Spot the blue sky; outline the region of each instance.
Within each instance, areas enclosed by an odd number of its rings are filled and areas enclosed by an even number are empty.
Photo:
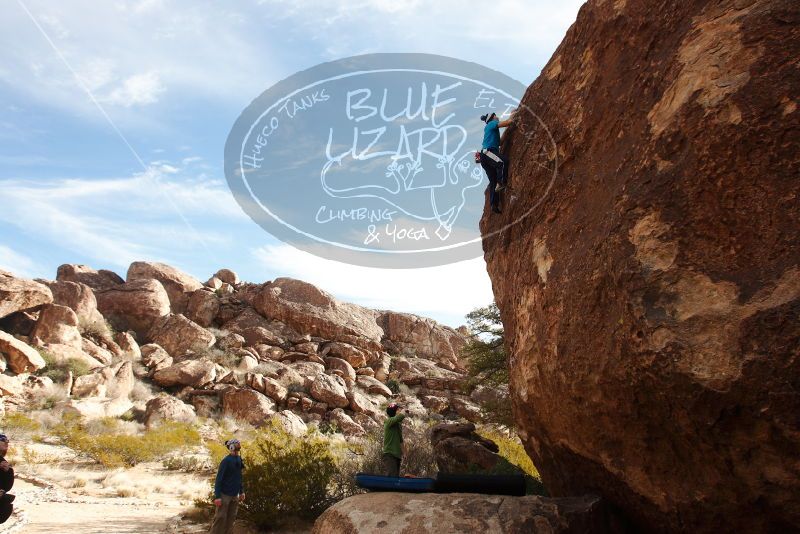
[[[52,278],[61,263],[82,263],[124,274],[133,260],[164,261],[204,280],[222,266],[236,270],[242,278],[256,283],[287,275],[312,282],[343,299],[374,307],[420,313],[456,327],[469,310],[492,301],[491,287],[482,258],[434,268],[407,270],[380,270],[343,264],[315,257],[275,240],[244,215],[227,188],[222,169],[224,142],[234,121],[250,101],[275,82],[324,61],[370,52],[425,52],[466,59],[503,72],[527,85],[534,80],[575,18],[582,0],[468,2],[453,0],[437,2],[390,0],[335,1],[70,0],[66,1],[2,0],[0,10],[0,247],[0,267],[24,276]]]

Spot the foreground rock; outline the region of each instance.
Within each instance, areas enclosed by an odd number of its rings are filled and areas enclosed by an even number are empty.
[[[521,102],[534,113],[520,113],[520,123],[507,136],[504,149],[510,158],[510,188],[501,215],[485,214],[481,226],[488,269],[505,328],[515,417],[527,449],[553,495],[571,495],[596,488],[642,532],[765,532],[794,530],[800,523],[800,414],[798,339],[800,304],[800,180],[796,179],[800,158],[800,114],[796,99],[800,70],[784,67],[800,58],[799,13],[796,0],[773,0],[660,2],[656,1],[588,1],[558,50]],[[548,194],[556,156],[549,134],[557,141],[558,175]],[[524,221],[494,233],[529,212]]]
[[[40,305],[52,302],[53,296],[49,288],[44,285],[34,281],[16,277],[12,274],[6,271],[0,270],[0,318],[4,317],[13,313],[26,310],[40,306]]]
[[[498,446],[492,441],[478,435],[475,431],[475,425],[471,423],[440,423],[431,428],[431,443],[433,447],[439,472],[448,473],[467,473],[479,471],[489,471],[496,466],[500,457],[498,453]]]
[[[339,502],[324,512],[316,521],[313,530],[313,534],[350,534],[385,533],[422,534],[468,533],[537,534],[600,534],[608,532],[605,515],[599,498],[590,496],[572,498],[554,499],[536,496],[512,497],[469,494],[420,494],[378,492],[357,495]]]

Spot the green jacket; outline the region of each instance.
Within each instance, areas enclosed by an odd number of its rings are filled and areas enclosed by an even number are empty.
[[[384,435],[383,454],[389,454],[399,459],[402,459],[402,430],[401,423],[406,415],[401,413],[387,419],[384,423]]]

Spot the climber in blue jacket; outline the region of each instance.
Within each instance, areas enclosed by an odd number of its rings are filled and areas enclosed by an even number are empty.
[[[489,190],[490,204],[494,213],[500,213],[499,202],[499,192],[505,188],[507,181],[507,159],[500,154],[500,128],[507,127],[513,124],[513,117],[501,122],[496,114],[493,112],[480,117],[485,122],[483,143],[480,153],[480,164],[486,173],[489,180]]]

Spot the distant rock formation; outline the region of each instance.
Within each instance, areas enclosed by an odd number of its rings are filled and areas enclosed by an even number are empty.
[[[689,0],[674,2],[638,0],[589,0],[543,72],[526,93],[516,127],[503,141],[510,162],[510,188],[506,192],[502,215],[486,213],[481,221],[486,262],[504,324],[511,365],[511,395],[521,436],[550,493],[559,496],[599,492],[641,532],[790,532],[800,525],[800,183],[800,112],[797,101],[800,84],[800,10],[796,0]],[[525,107],[536,113],[552,134],[557,150],[547,150],[549,135]],[[519,222],[504,229],[543,197],[541,205]],[[552,164],[557,159],[559,172],[548,194]]]
[[[0,372],[0,400],[11,409],[25,409],[26,402],[44,390],[39,381],[26,380],[29,373],[48,369],[40,351],[55,365],[66,365],[77,360],[91,372],[80,377],[66,376],[64,409],[90,417],[118,416],[135,406],[147,424],[166,419],[190,420],[197,416],[239,418],[257,426],[272,418],[293,433],[300,433],[310,423],[329,422],[346,436],[359,436],[383,422],[385,406],[391,398],[407,404],[417,416],[457,420],[465,414],[473,421],[482,417],[477,404],[461,390],[467,380],[457,356],[467,341],[466,334],[414,315],[374,310],[342,301],[306,282],[284,278],[258,285],[241,282],[235,272],[222,268],[204,284],[168,265],[135,261],[127,271],[127,282],[111,271],[97,271],[85,265],[61,265],[57,281],[30,281],[0,271]],[[434,396],[441,400],[430,413],[417,398]],[[130,398],[137,382],[147,383],[135,400]],[[392,381],[404,390],[396,395],[387,385]],[[153,391],[149,397],[141,398],[142,391]]]

